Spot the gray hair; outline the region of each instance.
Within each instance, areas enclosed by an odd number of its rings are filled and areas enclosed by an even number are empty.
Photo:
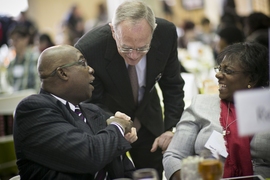
[[[126,20],[130,21],[135,24],[136,23],[140,20],[143,19],[145,19],[151,27],[153,33],[156,26],[155,19],[155,15],[152,9],[143,2],[135,0],[128,0],[130,1],[126,1],[119,5],[115,12],[113,17],[112,20],[112,24],[114,28],[118,28],[116,27],[122,22]]]

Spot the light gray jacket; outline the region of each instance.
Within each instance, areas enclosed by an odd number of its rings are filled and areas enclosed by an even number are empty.
[[[219,120],[220,114],[220,98],[216,95],[198,95],[193,98],[191,105],[185,110],[177,126],[176,132],[167,150],[164,154],[163,162],[165,173],[166,178],[169,179],[175,171],[180,170],[182,165],[181,160],[184,158],[194,155],[198,155],[203,148],[214,129],[222,134],[222,127]],[[254,174],[260,174],[265,178],[270,176],[270,133],[261,133],[254,136],[251,142],[251,152],[254,170]]]

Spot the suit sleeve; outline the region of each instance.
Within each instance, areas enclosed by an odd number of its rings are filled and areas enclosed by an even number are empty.
[[[176,127],[176,131],[170,144],[163,156],[163,164],[166,178],[169,179],[175,171],[181,169],[182,165],[182,160],[185,158],[189,156],[195,155],[195,147],[194,147],[197,136],[200,129],[196,122],[197,117],[194,110],[194,106],[191,105],[188,109],[184,111],[183,115],[180,122],[178,123]]]
[[[160,88],[161,88],[164,101],[164,116],[165,130],[169,130],[177,124],[181,117],[185,105],[183,100],[184,98],[184,93],[183,89],[184,85],[184,81],[181,76],[181,70],[180,63],[178,59],[177,42],[177,35],[175,26],[171,24],[167,26],[166,34],[170,34],[169,38],[167,37],[171,41],[167,40],[171,43],[166,44],[166,51],[170,51],[166,65],[163,73],[164,73],[159,83]]]
[[[60,102],[57,104],[52,103],[47,99],[37,96],[22,101],[18,106],[15,113],[14,134],[14,138],[15,146],[18,158],[27,159],[34,162],[57,171],[69,173],[94,173],[103,168],[115,158],[125,153],[131,146],[125,139],[117,128],[116,126],[110,125],[105,128],[94,135],[90,130],[87,130],[76,125],[73,118],[65,106]],[[99,119],[104,121],[104,119]]]

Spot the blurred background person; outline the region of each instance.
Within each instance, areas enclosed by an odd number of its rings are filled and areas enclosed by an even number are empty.
[[[216,33],[215,30],[212,25],[209,19],[205,17],[203,18],[202,18],[200,23],[200,27],[198,31],[197,38],[199,41],[206,45],[208,45],[212,48],[214,48]]]
[[[105,3],[101,3],[97,5],[98,12],[96,17],[94,18],[92,18],[85,23],[85,32],[87,32],[92,29],[96,27],[98,27],[104,25],[109,22],[108,18],[108,15],[107,8]]]
[[[40,53],[46,49],[47,48],[55,45],[55,44],[52,39],[50,35],[46,33],[43,33],[39,35],[38,40],[38,49],[39,53]]]
[[[3,15],[2,17],[0,14],[0,48],[3,44],[8,45],[8,31],[11,25],[13,25],[13,23],[15,23],[14,19],[12,17]]]
[[[162,0],[162,10],[165,16],[165,19],[172,22],[173,20],[174,15],[173,8],[172,8],[175,3],[173,1],[169,0]]]
[[[216,45],[215,54],[217,54],[219,53],[226,47],[233,44],[234,43],[240,42],[244,42],[245,40],[244,32],[237,27],[238,26],[225,26],[218,31],[217,34],[218,35],[216,39]]]
[[[255,41],[259,43],[260,43],[268,48],[269,48],[269,36],[268,32],[270,27],[270,17],[260,12],[255,12],[253,13],[252,13],[248,16],[245,19],[245,29],[246,41],[250,42]]]
[[[84,28],[84,19],[81,11],[78,5],[76,3],[74,6],[73,4],[65,16],[63,21],[61,24],[61,31],[58,37],[58,41],[60,41],[56,44],[63,44],[74,45],[77,41],[84,33],[85,32]]]
[[[10,51],[14,50],[15,54],[15,56],[13,60],[12,58],[7,68],[7,80],[12,87],[13,87],[13,91],[18,91],[26,89],[36,89],[36,91],[39,87],[37,71],[37,64],[38,54],[34,49],[30,42],[31,36],[31,32],[30,32],[28,27],[21,25],[17,25],[10,29],[9,35],[10,43]]]
[[[197,36],[196,32],[195,23],[193,21],[189,20],[185,20],[182,26],[183,33],[182,36],[179,37],[178,42],[178,47],[181,48],[187,49],[188,43],[192,41],[197,41],[196,36]]]
[[[240,16],[238,14],[228,11],[230,12],[224,12],[224,14],[220,16],[220,21],[217,27],[217,31],[219,31],[225,27],[230,26],[235,26],[241,30],[242,30],[242,24]]]
[[[19,26],[23,26],[27,27],[28,31],[30,35],[29,42],[29,44],[33,45],[34,43],[35,38],[38,34],[38,28],[35,22],[28,16],[27,11],[23,11],[19,13],[21,14],[16,18],[15,17],[16,25]],[[12,26],[11,27],[12,29]]]

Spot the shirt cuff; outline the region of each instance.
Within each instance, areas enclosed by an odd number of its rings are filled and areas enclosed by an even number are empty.
[[[113,122],[109,124],[112,124],[118,127],[118,128],[123,136],[124,136],[124,132],[125,133],[123,128],[120,124],[116,122]]]

